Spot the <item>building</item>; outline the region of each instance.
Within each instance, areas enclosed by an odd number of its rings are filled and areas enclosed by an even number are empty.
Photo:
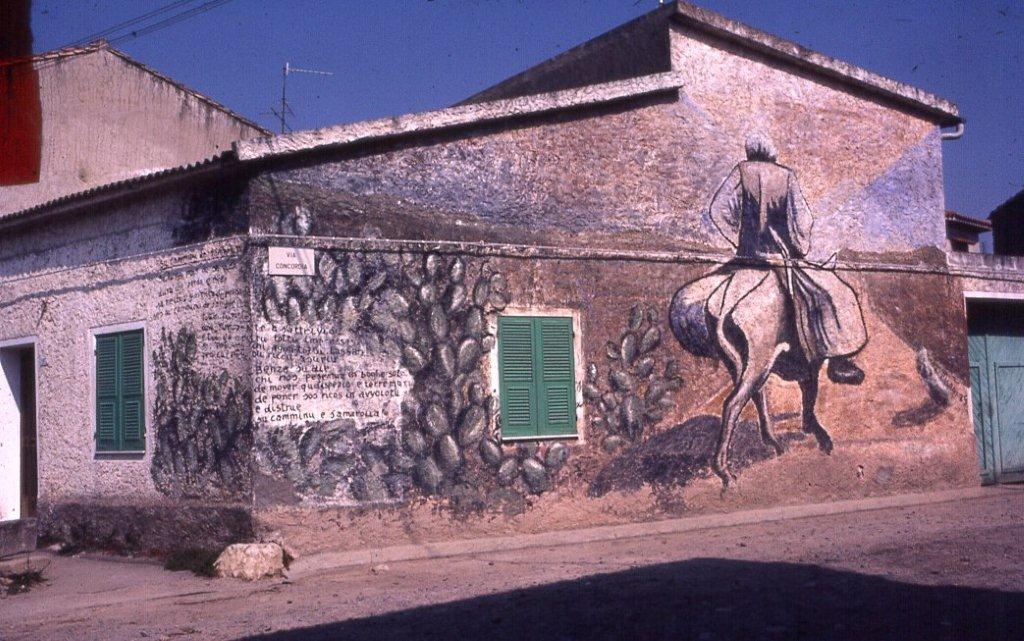
[[[266,130],[201,94],[149,68],[102,42],[82,47],[66,49],[4,64],[14,79],[29,78],[38,88],[38,122],[24,146],[38,146],[38,169],[32,180],[0,180],[0,216],[108,184],[167,168],[201,161],[230,149],[232,142],[266,134]]]
[[[1024,225],[1021,221],[1024,210],[1024,191],[1021,191],[992,211],[989,216],[989,221],[993,231],[993,249],[995,254],[1010,256],[1024,256]]]
[[[990,329],[974,327],[969,361],[965,295],[978,304],[1021,290],[1022,272],[947,250],[940,128],[961,123],[955,104],[683,3],[672,3],[447,109],[237,142],[229,153],[3,216],[0,261],[0,358],[6,359],[5,412],[34,410],[38,447],[39,530],[43,534],[94,546],[161,552],[177,546],[282,537],[301,552],[542,531],[753,507],[938,489],[1008,479],[1018,453],[993,462],[984,443],[1001,429],[970,418],[1012,397],[971,394],[982,374],[974,344]],[[34,376],[35,404],[17,393],[18,383]],[[4,496],[17,497],[10,474]]]
[[[970,217],[948,209],[945,213],[946,225],[947,249],[949,251],[978,253],[983,251],[980,235],[992,231],[992,223],[987,220]]]

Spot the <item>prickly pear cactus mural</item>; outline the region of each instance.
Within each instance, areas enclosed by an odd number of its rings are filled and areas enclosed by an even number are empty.
[[[677,362],[669,358],[660,369],[656,353],[662,342],[662,335],[658,323],[659,317],[656,309],[637,304],[632,307],[627,326],[622,330],[618,341],[609,341],[606,347],[607,367],[602,381],[601,367],[591,362],[587,369],[587,379],[583,387],[583,394],[593,409],[591,426],[603,434],[602,444],[606,451],[613,452],[625,444],[639,441],[649,429],[663,419],[667,410],[673,406],[672,393],[682,385]]]
[[[250,454],[252,446],[251,393],[248,385],[224,371],[213,374],[199,372],[195,366],[197,347],[196,333],[187,328],[182,328],[176,333],[162,330],[159,345],[153,355],[156,386],[154,413],[156,444],[151,471],[157,489],[171,497],[242,498],[250,487]]]
[[[348,350],[349,361],[363,363],[360,371],[342,371],[347,402],[326,403],[321,411],[297,415],[285,424],[264,425],[258,430],[257,457],[277,476],[290,480],[301,498],[314,501],[354,502],[400,500],[417,494],[459,498],[462,503],[482,506],[492,502],[488,497],[545,492],[569,454],[565,444],[502,446],[495,433],[496,400],[490,393],[483,373],[485,356],[495,344],[489,321],[512,301],[506,278],[487,262],[437,254],[356,252],[330,250],[318,252],[314,277],[264,277],[261,285],[262,326],[282,332],[326,333],[333,349]],[[383,391],[390,398],[360,402],[367,391],[351,392],[352,381],[362,381],[384,362],[393,364]]]

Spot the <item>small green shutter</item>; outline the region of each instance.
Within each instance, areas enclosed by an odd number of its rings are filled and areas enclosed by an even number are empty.
[[[535,343],[533,337],[533,325],[530,318],[501,316],[499,320],[499,386],[502,420],[502,435],[506,437],[531,436],[537,434],[537,403],[534,373],[535,367]]]
[[[121,335],[121,408],[122,433],[121,450],[140,451],[145,450],[144,433],[143,386],[143,335],[141,331],[126,332]]]
[[[97,451],[117,450],[119,446],[118,429],[118,408],[119,404],[118,385],[118,348],[119,340],[115,334],[96,337],[96,429]]]
[[[566,435],[575,433],[575,395],[573,337],[571,318],[537,318],[536,323],[540,340],[541,363],[538,389],[541,408],[538,435]]]
[[[501,316],[498,325],[499,359],[499,387],[503,438],[574,435],[576,429],[575,390],[572,319],[565,317],[529,317]]]
[[[141,451],[145,449],[144,428],[144,403],[143,399],[144,379],[143,335],[141,330],[97,336],[95,353],[96,371],[96,450],[101,452],[120,451]]]

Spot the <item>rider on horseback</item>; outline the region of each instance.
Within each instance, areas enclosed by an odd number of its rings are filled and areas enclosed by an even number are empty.
[[[777,163],[777,152],[768,137],[754,134],[746,142],[746,160],[737,164],[711,200],[710,217],[718,230],[736,250],[737,260],[728,267],[730,271],[750,270],[764,274],[764,269],[774,270],[782,285],[781,289],[790,301],[798,341],[808,361],[828,359],[827,375],[834,383],[859,384],[865,375],[849,358],[866,344],[867,335],[859,303],[852,288],[838,277],[828,263],[834,261],[834,256],[822,263],[814,263],[805,258],[810,250],[810,236],[813,219],[793,171]]]

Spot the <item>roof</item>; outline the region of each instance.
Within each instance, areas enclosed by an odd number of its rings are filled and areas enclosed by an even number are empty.
[[[354,144],[367,141],[493,122],[527,116],[575,109],[639,97],[653,93],[679,89],[683,83],[681,75],[674,71],[655,74],[583,87],[489,102],[462,105],[436,110],[272,136],[267,136],[236,142],[234,148],[239,160],[247,161]]]
[[[892,102],[929,114],[944,126],[956,125],[963,121],[955,104],[938,96],[907,84],[890,79],[862,68],[826,55],[683,1],[677,1],[672,18],[679,23],[700,31],[714,35],[769,56],[854,87],[866,90]]]
[[[80,55],[94,53],[100,51],[106,51],[133,66],[171,85],[177,89],[203,103],[256,130],[265,135],[270,133],[267,129],[230,109],[207,96],[159,72],[133,58],[126,53],[111,46],[104,40],[100,40],[81,46],[68,47],[21,58],[0,61],[0,67],[31,63],[37,65]]]
[[[992,223],[988,220],[975,218],[961,214],[952,210],[945,210],[945,220],[949,223],[953,223],[958,224],[975,229],[982,232],[991,231],[992,227]]]
[[[1020,215],[1024,210],[1024,189],[1014,195],[998,206],[987,216],[990,220],[1009,214]]]
[[[76,208],[87,205],[97,199],[107,200],[112,197],[137,190],[140,187],[157,183],[162,179],[183,177],[190,174],[198,174],[202,170],[209,170],[226,165],[235,158],[233,152],[225,151],[220,154],[194,162],[172,167],[141,173],[135,176],[96,186],[77,192],[64,195],[23,209],[0,215],[0,225],[20,221],[35,214],[48,213],[55,213],[65,206]]]

